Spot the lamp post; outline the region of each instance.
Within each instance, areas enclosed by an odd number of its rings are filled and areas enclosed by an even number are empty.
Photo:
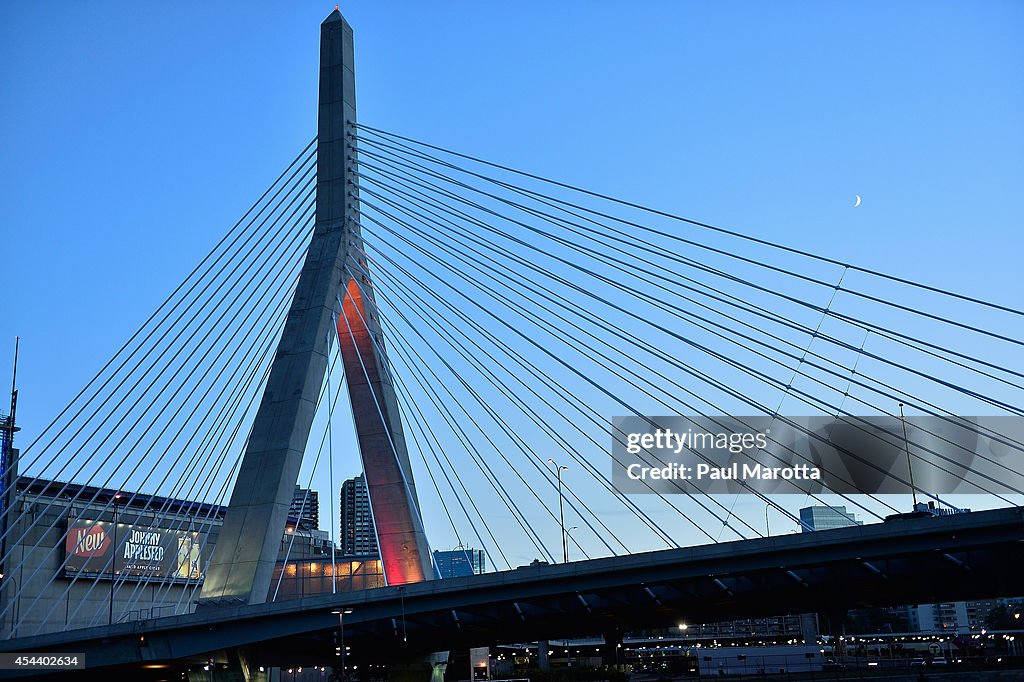
[[[108,626],[113,624],[113,606],[115,578],[115,569],[117,554],[117,535],[118,513],[118,507],[117,502],[121,496],[119,492],[113,496],[113,539],[111,547],[110,591],[109,602]]]
[[[571,526],[565,530],[566,537],[567,541],[573,539],[572,532],[578,529],[578,526]],[[565,555],[566,563],[568,560],[568,553],[566,549],[566,557]],[[574,539],[574,543],[578,545],[578,541],[577,543]]]
[[[559,503],[559,512],[561,535],[563,550],[563,563],[568,563],[568,549],[565,526],[564,517],[563,498],[561,476],[561,472],[568,469],[568,466],[560,465],[551,458],[547,461],[553,465],[556,474]]]
[[[353,608],[344,607],[331,612],[339,615],[339,654],[341,669],[341,678],[343,681],[346,677],[346,649],[344,637],[344,615],[353,613]]]
[[[912,496],[913,506],[912,511],[917,511],[917,505],[916,488],[914,482],[911,457],[909,449],[909,442],[907,436],[906,422],[903,409],[905,405],[901,402],[899,405],[900,414],[904,437],[904,441],[908,465],[909,478]]]

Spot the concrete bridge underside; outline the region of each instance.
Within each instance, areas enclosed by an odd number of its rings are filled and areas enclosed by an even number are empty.
[[[947,516],[894,520],[872,525],[529,568],[469,577],[237,608],[2,642],[0,651],[83,652],[91,675],[99,668],[145,680],[145,665],[202,663],[211,658],[236,665],[239,655],[252,666],[333,665],[339,608],[353,609],[345,618],[345,643],[353,648],[348,664],[409,662],[429,652],[520,641],[599,634],[613,636],[628,630],[812,611],[840,613],[851,608],[1008,596],[1020,591],[1020,567],[1024,565],[1024,507]]]

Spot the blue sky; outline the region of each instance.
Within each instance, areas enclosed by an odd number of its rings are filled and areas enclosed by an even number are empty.
[[[1024,6],[1015,2],[775,2],[354,3],[341,7],[356,32],[359,117],[362,122],[687,216],[1009,305],[1019,305],[1024,143]],[[7,3],[0,5],[0,191],[4,301],[0,324],[0,378],[6,386],[14,335],[22,336],[20,421],[27,439],[63,406],[201,258],[315,132],[318,25],[334,6],[311,3]]]

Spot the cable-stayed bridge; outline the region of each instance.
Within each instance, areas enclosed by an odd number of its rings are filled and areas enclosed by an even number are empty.
[[[1022,311],[585,190],[356,122],[352,31],[336,11],[322,26],[319,132],[215,248],[55,420],[18,453],[5,447],[2,606],[6,651],[84,651],[89,665],[123,667],[215,660],[252,672],[256,665],[335,664],[339,610],[358,661],[406,660],[451,647],[599,633],[609,642],[631,628],[756,615],[1011,595],[1021,562],[1020,454]],[[620,493],[611,471],[626,462],[612,416],[686,415],[718,425],[726,414],[767,418],[770,457],[779,464],[813,464],[830,476],[825,488],[787,479],[712,495],[685,479],[666,487],[644,479],[637,494]],[[362,590],[333,554],[303,555],[290,509],[296,484],[329,481],[334,526],[335,467],[354,463],[355,451],[337,452],[333,430],[349,420],[368,487],[383,587]],[[844,505],[877,525],[772,538],[760,518],[800,523],[781,495],[797,495],[802,504]],[[435,582],[428,536],[434,533],[485,549],[495,575]],[[980,495],[999,510],[882,520],[909,510],[910,493],[954,512],[962,495]],[[827,415],[840,431],[819,432],[789,415]],[[572,555],[570,564],[517,568],[524,554],[556,565]],[[883,430],[862,415],[892,420],[902,431]],[[825,444],[841,451],[838,461],[819,456]],[[874,450],[901,456],[874,462]]]

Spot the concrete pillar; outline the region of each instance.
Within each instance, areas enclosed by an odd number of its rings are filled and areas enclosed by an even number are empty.
[[[603,633],[604,644],[601,648],[602,666],[607,667],[617,668],[623,663],[622,658],[624,654],[621,647],[622,641],[622,632],[614,631]]]
[[[538,665],[541,670],[545,671],[550,670],[549,649],[549,642],[545,640],[538,642]]]
[[[449,658],[449,652],[436,652],[430,656],[431,671],[430,682],[444,682]]]
[[[362,246],[358,216],[358,191],[350,179],[355,158],[351,137],[356,116],[353,31],[337,9],[321,24],[316,200],[316,222],[307,254],[218,540],[200,596],[200,607],[230,602],[265,603],[289,509],[326,369],[329,339],[337,335],[341,349],[386,580],[393,585],[433,578],[430,553],[421,519],[394,388],[382,352],[383,342]]]
[[[815,644],[820,633],[817,614],[811,613],[805,613],[799,615],[801,635],[804,644]]]
[[[200,597],[200,606],[226,602],[265,603],[290,505],[327,366],[327,340],[333,336],[338,294],[346,256],[346,216],[356,208],[351,206],[346,185],[348,164],[344,121],[354,118],[355,106],[353,37],[351,28],[336,9],[321,25],[321,53],[316,212],[314,231],[261,402]]]
[[[489,647],[477,647],[470,649],[470,676],[469,678],[471,682],[480,682],[491,679],[490,668],[490,652]]]

